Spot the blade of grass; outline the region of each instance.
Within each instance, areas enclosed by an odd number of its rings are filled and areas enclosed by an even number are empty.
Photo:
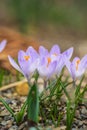
[[[11,113],[14,118],[16,122],[17,121],[16,118],[16,117],[13,111],[9,106],[4,99],[0,97],[0,102],[2,102],[5,107],[10,113],[10,115]]]

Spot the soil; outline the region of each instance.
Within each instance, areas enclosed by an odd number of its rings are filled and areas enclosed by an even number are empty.
[[[1,102],[0,105],[0,130],[27,130],[28,126],[26,118],[26,114],[25,112],[24,121],[19,125],[20,126],[16,125],[16,123],[13,118],[5,108]],[[21,107],[26,99],[26,96],[19,96],[17,92],[16,93],[15,88],[11,88],[11,89],[6,90],[0,93],[0,94],[6,101],[11,107],[14,110],[15,114],[20,110],[20,105]],[[73,125],[72,126],[72,130],[87,130],[87,103],[82,103],[81,105],[80,103],[76,111],[76,113],[74,119]],[[51,120],[47,117],[49,117],[49,107],[51,108],[53,104],[53,103],[50,103],[50,106],[48,106],[44,104],[43,105],[44,111],[43,111],[47,118],[47,121],[46,121],[42,118],[41,118],[39,123],[38,126],[43,128],[47,128],[48,125],[48,128],[53,128],[54,130],[54,126],[52,120]],[[60,100],[62,101],[57,104],[58,108],[58,112],[59,110],[58,114],[63,114],[63,118],[62,116],[61,121],[59,125],[59,130],[65,130],[66,122],[66,102],[65,104],[64,100]],[[56,121],[58,117],[58,116],[57,114],[56,117]],[[50,102],[54,102],[55,103],[56,102],[52,101]]]

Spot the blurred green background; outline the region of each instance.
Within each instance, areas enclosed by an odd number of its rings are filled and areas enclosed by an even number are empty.
[[[65,29],[66,28],[72,31],[79,32],[82,34],[87,34],[87,0],[50,0],[0,0],[0,25],[10,26],[11,28],[11,26],[15,27],[22,32],[26,32],[33,27],[34,28],[47,28],[52,27],[58,29],[56,28],[60,28],[60,27]]]
[[[68,48],[72,46],[75,48],[74,55],[78,55],[82,57],[83,55],[87,54],[87,0],[0,0],[0,26],[3,27],[8,27],[8,29],[12,29],[13,31],[17,30],[16,31],[20,32],[25,35],[42,45],[47,46],[45,47],[49,48],[54,44],[56,43],[59,44],[63,51]]]

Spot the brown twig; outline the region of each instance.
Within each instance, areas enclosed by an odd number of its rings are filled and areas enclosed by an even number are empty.
[[[26,81],[28,80],[24,79],[21,81],[15,82],[8,85],[3,86],[0,88],[0,92],[3,91],[4,91],[10,88],[14,87],[23,83],[28,82]]]

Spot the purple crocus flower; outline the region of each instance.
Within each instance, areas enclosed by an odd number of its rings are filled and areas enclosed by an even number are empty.
[[[65,64],[64,63],[63,56],[67,57],[69,60],[71,58],[73,51],[73,47],[69,48],[69,49],[62,53],[61,54],[60,47],[58,45],[54,45],[51,49],[49,53],[47,49],[46,49],[42,46],[39,47],[39,53],[41,57],[46,57],[44,56],[50,55],[52,61],[57,61],[57,64],[55,70],[55,74],[58,75],[62,72],[61,71],[63,68]]]
[[[33,75],[37,67],[37,63],[39,63],[37,61],[39,56],[38,55],[38,54],[34,48],[30,46],[27,50],[26,52],[25,52],[21,50],[18,52],[18,64],[15,62],[11,56],[8,56],[10,62],[12,66],[20,72],[28,79]]]
[[[39,62],[37,69],[39,73],[39,75],[45,79],[46,80],[52,77],[53,73],[54,74],[57,62],[56,61],[52,61],[51,57],[49,56],[51,55],[47,55],[43,57],[43,56],[40,57]]]
[[[52,55],[54,59],[61,54],[65,55],[68,59],[70,59],[72,55],[73,51],[73,47],[72,47],[68,49],[62,53],[61,52],[60,47],[56,44],[54,45],[53,46],[50,51],[49,53],[48,51],[45,47],[41,46],[39,48],[39,52],[40,56],[44,56],[48,54]]]
[[[7,43],[6,39],[5,41],[4,39],[2,42],[1,40],[0,47],[0,51],[1,53],[4,49]]]
[[[62,53],[61,53],[60,49],[58,45],[54,45],[51,50],[50,52],[52,59],[57,61],[57,65],[55,70],[55,74],[59,76],[64,66],[65,66],[63,57],[65,57],[63,56],[67,57],[67,59],[70,59],[72,55],[73,51],[73,47],[72,47],[68,49]]]
[[[81,61],[79,57],[75,57],[71,63],[68,59],[67,60],[65,56],[65,62],[66,66],[68,69],[74,81],[76,78],[80,78],[84,73],[87,67],[87,55],[86,55],[81,59]]]

